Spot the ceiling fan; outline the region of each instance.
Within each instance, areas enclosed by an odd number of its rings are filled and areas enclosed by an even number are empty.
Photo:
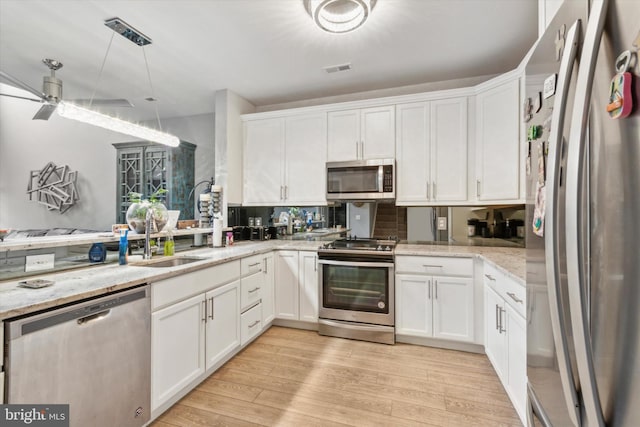
[[[51,76],[43,76],[43,85],[42,92],[28,85],[16,78],[0,70],[0,76],[10,82],[16,87],[27,91],[33,94],[38,99],[8,94],[0,93],[1,95],[43,103],[42,107],[36,113],[32,120],[48,120],[62,100],[62,81],[55,76],[55,71],[59,70],[63,65],[60,61],[46,58],[41,61],[51,70]],[[75,99],[69,101],[77,105],[113,107],[133,107],[130,101],[123,99]]]

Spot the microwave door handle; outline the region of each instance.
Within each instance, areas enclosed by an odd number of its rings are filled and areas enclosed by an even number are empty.
[[[378,168],[378,192],[383,192],[384,190],[383,182],[384,178],[384,168],[381,164]]]

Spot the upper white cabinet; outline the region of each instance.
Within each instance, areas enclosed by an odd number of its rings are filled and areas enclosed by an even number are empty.
[[[395,106],[386,106],[344,111],[333,111],[328,113],[328,139],[327,162],[386,158],[393,158],[395,153]]]
[[[326,113],[319,114],[287,117],[285,125],[285,161],[284,170],[285,200],[287,204],[306,205],[326,205],[326,160],[327,126]]]
[[[248,205],[275,204],[282,203],[284,195],[283,183],[284,149],[284,118],[268,119],[247,121],[244,126],[245,134],[243,186],[243,203]]]
[[[319,205],[326,204],[325,175],[326,151],[326,113],[315,114],[245,121],[244,172],[243,176],[244,184],[243,205]]]
[[[463,202],[468,199],[467,184],[467,97],[459,97],[447,99],[396,105],[396,132],[397,190],[396,205],[431,205],[438,202]]]
[[[519,108],[519,79],[515,78],[498,86],[479,92],[476,97],[476,196],[478,201],[498,202],[518,200],[520,195],[519,188],[520,119]]]

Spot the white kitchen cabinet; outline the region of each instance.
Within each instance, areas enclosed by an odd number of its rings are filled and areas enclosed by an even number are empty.
[[[153,411],[205,372],[205,296],[200,294],[152,313],[152,376],[151,407]]]
[[[299,251],[299,267],[300,271],[299,282],[299,320],[311,322],[318,322],[318,302],[319,298],[317,262],[317,252],[305,251]]]
[[[474,340],[474,303],[473,278],[454,278],[442,276],[432,276],[397,274],[396,279],[396,333],[400,334],[469,342]]]
[[[485,311],[486,344],[485,351],[523,423],[525,419],[526,391],[527,336],[525,314],[526,295],[525,288],[507,275],[485,262],[484,265]]]
[[[328,113],[328,135],[327,162],[339,161],[393,158],[395,154],[395,106],[374,107],[354,110],[332,111]]]
[[[475,342],[474,321],[475,306],[473,272],[473,258],[464,258],[397,256],[396,261],[396,333],[404,335],[426,337],[466,342]]]
[[[286,203],[290,205],[319,205],[326,203],[325,163],[326,159],[326,113],[245,121],[244,178],[244,194],[243,199],[245,205],[276,205]]]
[[[272,322],[275,317],[275,291],[274,287],[275,281],[275,274],[274,253],[269,253],[264,255],[263,254],[264,266],[263,272],[264,276],[262,299],[262,320],[263,326],[265,326]]]
[[[506,343],[500,323],[504,302],[500,296],[490,287],[485,287],[485,326],[486,330],[485,343],[485,351],[495,370],[499,377],[504,377],[507,371],[506,358]]]
[[[262,205],[276,205],[282,203],[284,191],[283,177],[284,163],[283,143],[285,135],[284,119],[280,118],[271,119],[253,120],[244,123],[245,137],[243,179],[243,199],[245,204]]]
[[[520,176],[520,116],[519,79],[515,78],[495,87],[479,92],[476,97],[476,187],[475,192],[478,201],[504,202],[518,200],[520,196],[519,186]]]
[[[219,362],[232,351],[240,345],[240,281],[236,281],[215,289],[206,293],[205,296],[207,307],[206,340],[206,369],[209,369]]]
[[[299,256],[298,251],[275,251],[275,317],[279,319],[299,320],[299,274],[298,270],[299,266]]]
[[[466,201],[468,199],[467,186],[467,97],[459,97],[447,99],[396,105],[396,131],[397,191],[396,203],[400,205],[430,205],[436,202]]]
[[[527,389],[527,355],[526,353],[527,343],[526,320],[519,314],[508,304],[506,306],[506,339],[507,337],[506,351],[508,363],[508,387],[510,390],[514,405],[520,414],[523,414],[526,407]]]
[[[240,347],[240,285],[241,261],[232,261],[226,263],[162,280],[152,284],[151,289],[152,319],[151,330],[152,341],[151,358],[151,411],[161,411],[184,393],[192,383],[200,379],[204,379],[204,375]]]
[[[317,253],[313,251],[276,251],[276,273],[275,282],[276,318],[280,319],[301,321],[317,323],[318,319],[318,291]]]
[[[327,122],[326,113],[287,117],[285,125],[286,135],[285,135],[284,196],[286,204],[305,205],[326,205],[326,157],[327,135]]]

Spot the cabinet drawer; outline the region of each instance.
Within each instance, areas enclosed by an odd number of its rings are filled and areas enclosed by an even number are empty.
[[[262,304],[258,304],[252,308],[241,315],[241,345],[244,345],[254,337],[261,331],[262,327]]]
[[[504,277],[503,273],[491,264],[484,262],[483,265],[483,283],[487,286],[491,287],[497,293],[502,297],[504,297],[504,290],[502,284]]]
[[[153,283],[151,287],[151,296],[152,310],[177,302],[194,295],[205,292],[211,289],[219,286],[239,279],[240,275],[240,261],[232,261],[226,263],[170,278]]]
[[[425,274],[434,275],[457,276],[462,276],[469,277],[473,276],[473,258],[448,257],[430,256],[426,257],[418,256],[397,256],[395,262],[396,272],[401,273]]]
[[[256,255],[241,259],[240,261],[241,267],[241,275],[242,277],[260,272],[262,271],[264,263],[265,256],[261,254],[262,255]]]
[[[526,317],[526,312],[525,308],[526,304],[526,288],[518,283],[516,281],[505,275],[504,278],[504,284],[503,289],[504,293],[503,297],[508,304],[517,312],[523,317]]]
[[[260,300],[262,293],[262,288],[264,280],[264,276],[261,271],[257,273],[252,275],[241,279],[241,308],[242,310],[246,308]]]

